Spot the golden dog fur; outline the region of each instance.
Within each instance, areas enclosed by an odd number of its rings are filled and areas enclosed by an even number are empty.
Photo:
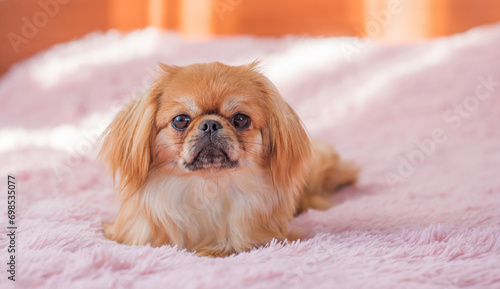
[[[100,156],[109,166],[113,176],[120,174],[117,188],[122,204],[115,222],[105,226],[105,236],[112,240],[129,245],[144,245],[149,243],[153,246],[172,245],[192,251],[201,256],[224,256],[249,250],[266,244],[273,239],[286,240],[288,232],[288,224],[294,215],[308,209],[328,209],[331,205],[326,196],[342,186],[356,181],[357,171],[352,165],[341,160],[331,145],[321,142],[311,142],[298,116],[284,100],[271,82],[257,70],[257,63],[241,66],[228,66],[217,62],[179,67],[160,64],[161,73],[147,94],[134,100],[121,111],[105,132]],[[216,121],[222,127],[208,136],[199,129],[208,121]],[[172,122],[179,115],[188,116],[189,124],[184,131],[179,130]],[[211,149],[200,164],[200,140],[211,142]],[[248,127],[242,129],[235,126],[235,115],[249,117]]]

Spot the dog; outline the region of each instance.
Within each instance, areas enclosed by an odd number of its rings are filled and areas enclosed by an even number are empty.
[[[329,194],[356,181],[359,170],[351,163],[341,160],[332,146],[320,141],[311,141],[297,114],[280,95],[276,87],[259,71],[258,62],[240,66],[229,66],[216,62],[183,66],[171,66],[159,63],[159,75],[147,93],[129,103],[116,117],[103,134],[99,158],[107,164],[113,177],[120,175],[117,184],[118,195],[122,203],[114,223],[103,225],[106,238],[128,245],[175,246],[179,249],[185,249],[199,256],[221,257],[250,250],[268,243],[273,239],[288,240],[288,223],[294,216],[311,208],[325,210],[332,205],[328,199]]]

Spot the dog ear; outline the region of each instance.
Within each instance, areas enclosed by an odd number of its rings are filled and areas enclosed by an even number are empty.
[[[165,78],[169,71],[172,67],[160,63],[161,75],[145,94],[130,101],[118,114],[101,136],[102,142],[102,146],[99,156],[101,160],[108,164],[114,180],[117,173],[120,175],[119,188],[120,194],[123,198],[127,194],[135,192],[146,180],[152,159],[151,154],[151,147],[153,144],[156,133],[155,121],[158,104],[158,99],[162,92],[163,86],[160,80]]]
[[[270,168],[274,184],[287,192],[293,193],[297,198],[300,190],[305,186],[306,168],[311,156],[311,143],[307,133],[296,113],[281,96],[275,86],[266,78],[262,76],[262,81],[258,81],[259,89],[263,95],[268,117],[268,121],[267,125],[263,130],[264,142],[267,148],[270,164]]]

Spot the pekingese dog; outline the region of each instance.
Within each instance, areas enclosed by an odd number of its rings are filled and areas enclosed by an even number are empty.
[[[258,71],[258,62],[242,66],[228,66],[220,63],[196,64],[183,67],[160,64],[161,72],[147,94],[131,102],[117,116],[104,133],[100,158],[108,164],[112,174],[120,176],[117,188],[122,204],[115,222],[104,226],[105,237],[118,242],[131,245],[172,246],[194,252],[200,256],[225,256],[249,250],[266,244],[273,239],[287,240],[289,221],[297,214],[310,208],[324,210],[331,206],[327,196],[341,187],[355,182],[358,170],[349,163],[341,160],[331,145],[320,142],[311,142],[298,116],[280,95],[275,86]]]

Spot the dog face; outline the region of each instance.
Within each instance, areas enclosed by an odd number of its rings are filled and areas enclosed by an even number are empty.
[[[259,89],[257,82],[256,75],[249,70],[237,69],[228,66],[212,65],[194,65],[190,67],[170,69],[169,75],[165,78],[162,91],[158,98],[159,106],[155,121],[159,129],[154,144],[154,166],[162,166],[178,174],[194,173],[203,175],[208,174],[212,175],[222,173],[226,170],[235,170],[252,162],[264,166],[263,160],[268,152],[263,148],[264,144],[262,135],[267,122],[265,115],[265,97]]]
[[[146,180],[152,169],[160,170],[164,175],[178,177],[195,174],[203,177],[216,175],[238,170],[246,166],[255,166],[268,172],[276,189],[295,191],[303,184],[305,164],[310,155],[310,146],[309,139],[297,115],[281,97],[276,89],[269,80],[256,70],[257,63],[241,66],[229,66],[218,63],[196,64],[183,67],[160,65],[161,73],[147,95],[135,100],[122,111],[109,127],[100,155],[109,163],[113,174],[120,173],[121,190],[133,194]]]

